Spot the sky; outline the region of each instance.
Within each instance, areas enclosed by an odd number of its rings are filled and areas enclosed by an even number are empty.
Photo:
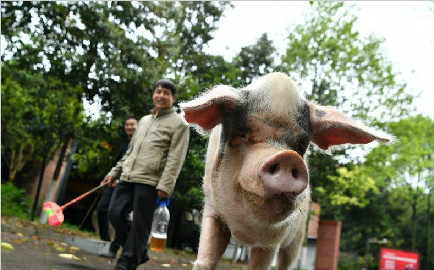
[[[356,25],[357,29],[364,37],[372,34],[377,37],[385,39],[382,49],[387,57],[391,62],[394,70],[398,73],[398,80],[407,83],[407,91],[413,95],[417,95],[414,101],[418,112],[434,119],[434,1],[353,1],[349,3],[356,7],[352,10],[358,18]],[[228,61],[245,46],[253,45],[265,31],[278,50],[280,55],[284,53],[287,37],[290,33],[291,27],[304,21],[304,16],[310,7],[308,1],[235,1],[233,9],[228,9],[220,20],[218,29],[214,34],[215,39],[210,42],[207,52],[217,55],[223,55]]]

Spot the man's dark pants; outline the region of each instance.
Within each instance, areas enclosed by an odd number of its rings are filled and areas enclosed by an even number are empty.
[[[116,186],[112,196],[109,209],[109,218],[119,237],[120,243],[124,243],[121,256],[118,260],[117,265],[124,269],[136,269],[137,266],[149,260],[147,246],[152,224],[153,214],[156,207],[157,191],[155,187],[143,184],[133,183],[122,181]],[[127,221],[127,216],[132,208],[133,212],[133,222]]]
[[[112,195],[114,191],[114,187],[109,187],[105,187],[97,208],[99,233],[101,240],[107,241],[111,241],[110,237],[109,226],[109,219],[108,212],[111,199]],[[115,238],[110,246],[110,250],[115,254],[121,245],[121,243],[118,237],[117,233],[115,233]]]

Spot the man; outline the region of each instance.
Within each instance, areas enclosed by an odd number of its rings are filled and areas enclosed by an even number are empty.
[[[172,107],[177,97],[176,87],[170,80],[158,80],[153,89],[153,98],[154,108],[149,115],[144,116],[139,122],[138,127],[131,140],[130,145],[125,155],[107,175],[102,182],[111,182],[119,177],[120,181],[115,188],[109,208],[109,218],[124,245],[116,266],[116,270],[127,270],[136,269],[138,265],[149,260],[147,244],[150,232],[157,196],[161,199],[167,199],[172,193],[187,152],[189,137],[189,128],[183,120]],[[131,208],[133,212],[133,219],[131,226],[126,216]]]
[[[114,183],[112,185],[105,187],[104,191],[102,195],[97,209],[98,217],[98,223],[100,238],[105,241],[110,241],[109,223],[108,212],[111,199],[112,195],[114,191]],[[126,119],[124,125],[125,132],[127,136],[127,140],[123,145],[116,159],[116,163],[124,156],[128,148],[131,139],[137,127],[138,120],[134,117],[131,116]],[[119,239],[119,235],[115,233],[115,238],[111,244],[109,249],[109,253],[101,255],[104,257],[111,258],[115,258],[118,250],[122,244]]]

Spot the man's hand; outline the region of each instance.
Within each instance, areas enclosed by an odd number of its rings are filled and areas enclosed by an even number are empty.
[[[113,183],[114,178],[110,176],[105,176],[103,180],[100,183],[100,185],[108,184],[106,185],[110,186],[114,186]]]
[[[170,195],[164,191],[160,190],[158,190],[158,197],[161,199],[167,199]]]

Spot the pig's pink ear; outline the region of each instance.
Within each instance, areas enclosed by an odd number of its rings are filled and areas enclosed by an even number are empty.
[[[348,143],[353,144],[366,144],[376,140],[383,142],[390,142],[391,137],[379,131],[372,130],[364,125],[357,123],[341,112],[331,107],[317,105],[309,102],[310,119],[312,131],[312,141],[322,149],[327,149],[331,146],[344,144]]]
[[[232,88],[223,85],[219,85],[212,89],[208,92],[188,102],[180,104],[185,113],[185,118],[187,122],[198,125],[205,130],[210,130],[220,123],[222,119],[222,111],[235,108],[239,101],[238,95],[234,92]]]

